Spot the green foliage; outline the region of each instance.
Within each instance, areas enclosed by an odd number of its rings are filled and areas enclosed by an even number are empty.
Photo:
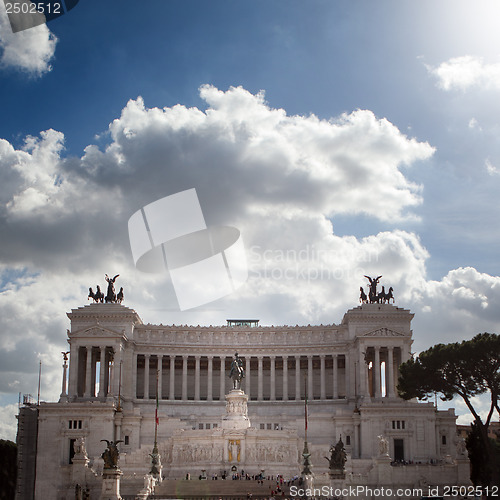
[[[500,336],[495,334],[481,333],[470,340],[459,343],[438,344],[421,353],[418,358],[410,360],[400,366],[400,376],[398,382],[398,392],[401,397],[407,400],[412,398],[425,399],[434,394],[442,394],[441,399],[450,400],[457,396],[461,397],[474,417],[474,424],[467,445],[472,466],[471,478],[475,484],[485,485],[498,484],[500,459],[497,452],[497,447],[487,436],[489,423],[495,410],[500,415],[499,403],[500,387]],[[490,392],[490,409],[484,423],[472,403],[472,397]]]
[[[0,500],[10,500],[14,498],[15,492],[17,469],[17,447],[14,442],[5,440],[0,440]]]

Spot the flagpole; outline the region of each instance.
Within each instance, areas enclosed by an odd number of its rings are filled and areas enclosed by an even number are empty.
[[[160,456],[158,450],[157,442],[158,432],[159,416],[158,418],[159,400],[159,369],[157,369],[156,376],[156,397],[155,420],[155,428],[154,445],[151,455],[151,465],[150,474],[155,477],[157,481],[162,482],[162,476],[161,474],[162,468]]]

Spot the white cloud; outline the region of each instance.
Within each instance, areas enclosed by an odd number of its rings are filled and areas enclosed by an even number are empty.
[[[64,134],[51,130],[29,139],[19,151],[6,141],[0,139],[0,232],[3,241],[0,250],[0,381],[0,393],[35,392],[39,358],[44,361],[43,399],[55,400],[60,392],[61,362],[60,352],[66,348],[67,311],[85,304],[88,286],[104,285],[103,274],[120,274],[119,286],[125,286],[125,304],[136,309],[146,323],[221,324],[228,315],[260,317],[263,324],[339,323],[345,310],[358,305],[359,287],[367,285],[362,275],[383,275],[382,284],[395,288],[396,304],[414,311],[415,346],[420,350],[437,342],[473,337],[477,329],[490,329],[499,319],[500,279],[467,268],[452,271],[440,281],[427,281],[425,265],[430,256],[416,234],[401,230],[385,231],[362,238],[334,234],[331,218],[338,214],[369,215],[384,222],[411,217],[410,209],[421,202],[420,188],[405,177],[403,167],[411,167],[434,154],[431,145],[405,136],[389,120],[376,118],[371,111],[359,110],[328,121],[312,116],[287,116],[286,111],[273,109],[265,102],[263,93],[253,95],[240,87],[223,92],[207,85],[200,90],[209,108],[204,110],[182,106],[147,109],[141,98],[130,101],[110,127],[110,144],[103,150],[90,144],[81,158],[64,158]],[[240,228],[248,254],[250,275],[247,284],[236,293],[201,309],[180,313],[168,277],[142,274],[134,269],[128,241],[127,222],[131,214],[154,199],[195,187],[208,225],[225,224]]]
[[[7,67],[12,67],[26,72],[33,76],[40,76],[52,69],[50,63],[54,55],[57,39],[50,31],[45,24],[15,33],[12,32],[6,12],[3,3],[0,7],[0,64]]]
[[[498,175],[500,174],[500,170],[494,165],[492,163],[489,159],[485,159],[485,164],[488,174],[493,175]]]
[[[426,65],[429,72],[437,78],[437,83],[440,88],[446,91],[455,90],[460,90],[464,91],[474,87],[478,87],[484,89],[489,89],[500,90],[500,63],[485,63],[481,57],[467,55],[454,58],[444,62],[436,67]]]
[[[0,433],[1,439],[7,439],[15,442],[17,433],[17,421],[15,417],[18,413],[18,406],[15,404],[11,404],[4,406],[0,406]]]

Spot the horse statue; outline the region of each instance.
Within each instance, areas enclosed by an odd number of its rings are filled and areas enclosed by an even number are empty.
[[[124,296],[123,287],[121,287],[119,292],[118,293],[116,297],[116,302],[120,304],[121,304],[124,298]]]
[[[363,287],[360,287],[360,303],[364,304],[367,303],[368,303],[368,298],[365,292],[364,291]]]
[[[383,285],[381,291],[377,296],[376,302],[379,303],[386,303],[386,295],[385,288]]]
[[[100,285],[97,285],[95,294],[92,289],[93,288],[89,288],[89,292],[88,299],[93,299],[94,303],[99,303],[99,302],[103,303],[104,295],[100,289]]]
[[[385,296],[385,299],[387,303],[390,303],[391,298],[393,303],[395,302],[395,299],[393,293],[393,287],[390,287],[388,292]]]
[[[243,361],[238,355],[238,353],[235,353],[235,356],[232,362],[229,376],[233,382],[233,389],[240,389],[241,385],[241,380],[244,378],[245,374],[243,367]]]

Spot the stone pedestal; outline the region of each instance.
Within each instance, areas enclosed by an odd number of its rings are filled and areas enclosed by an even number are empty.
[[[391,458],[387,455],[382,455],[375,459],[374,459],[376,470],[377,470],[378,484],[385,485],[390,485],[392,482],[392,477]]]
[[[122,497],[120,495],[120,479],[122,472],[118,469],[104,469],[103,474],[103,480],[102,487],[101,500],[122,500]]]
[[[248,416],[248,411],[247,407],[248,397],[241,389],[233,389],[225,396],[226,402],[226,414],[222,419],[222,429],[230,429],[235,430],[246,429],[250,427],[250,422]]]

